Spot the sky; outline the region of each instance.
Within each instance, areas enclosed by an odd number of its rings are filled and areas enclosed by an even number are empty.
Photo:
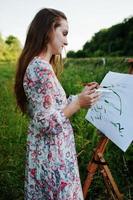
[[[47,7],[57,9],[63,11],[67,17],[69,25],[68,44],[66,48],[67,51],[72,50],[76,51],[82,48],[85,43],[90,40],[95,33],[102,29],[111,27],[111,26],[122,22],[126,18],[133,16],[133,0],[21,0],[23,1],[17,0],[0,0],[0,32],[5,40],[6,36],[12,35],[16,36],[20,40],[22,45],[24,44],[28,27],[35,15],[41,8]]]

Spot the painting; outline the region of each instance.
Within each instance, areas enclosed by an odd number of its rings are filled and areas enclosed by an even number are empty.
[[[109,71],[106,75],[100,85],[101,86],[99,90],[101,94],[101,96],[97,103],[89,109],[85,118],[90,122],[107,137],[121,149],[121,150],[126,151],[129,146],[133,140],[133,75],[113,72]]]

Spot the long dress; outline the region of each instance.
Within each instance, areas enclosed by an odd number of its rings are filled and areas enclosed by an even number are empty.
[[[27,141],[26,166],[25,175],[25,200],[83,200],[83,196],[80,179],[75,148],[75,144],[73,132],[69,119],[65,116],[62,110],[69,102],[63,89],[55,74],[51,65],[47,62],[41,58],[35,57],[29,64],[26,70],[23,81],[24,90],[27,98],[27,109],[31,120],[28,128]]]

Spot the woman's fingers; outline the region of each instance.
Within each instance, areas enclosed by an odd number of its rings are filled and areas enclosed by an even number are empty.
[[[84,85],[89,86],[96,84],[94,85],[100,85],[96,82],[89,82],[91,83],[87,83]]]
[[[102,96],[99,95],[94,97],[93,98],[91,102],[91,106],[95,104],[100,98]]]
[[[88,100],[88,105],[89,103],[91,107],[93,105],[100,99],[101,95],[101,94],[97,92],[95,92],[87,96],[89,97]]]
[[[97,88],[97,84],[92,84],[94,85],[90,85],[89,88],[91,90],[95,88],[96,89]]]
[[[95,93],[95,89],[91,89],[93,90],[86,90],[85,93],[86,95],[90,95]]]
[[[94,89],[94,92],[88,94],[91,98],[95,98],[101,96],[100,92],[96,92]]]
[[[99,84],[96,82],[92,82],[90,83],[86,83],[86,84],[82,92],[84,92],[96,89],[99,88]],[[93,92],[94,91],[92,91],[92,92]]]
[[[97,91],[93,88],[94,89],[83,91],[79,94],[79,101],[80,107],[85,108],[87,108],[95,104],[96,101],[100,98],[101,94],[99,92],[95,92]]]
[[[97,85],[99,84],[95,83],[89,86],[88,87],[89,90],[95,89],[99,86]]]
[[[92,98],[99,96],[101,96],[101,93],[100,92],[96,92],[96,90],[94,89],[92,90],[86,91],[83,93],[91,97]]]
[[[93,86],[97,87],[99,84],[96,82],[90,82],[92,83],[88,84],[88,86]]]

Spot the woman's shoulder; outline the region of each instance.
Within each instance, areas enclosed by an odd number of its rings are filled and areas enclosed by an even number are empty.
[[[39,57],[34,57],[30,62],[28,66],[30,66],[42,68],[48,68],[46,67],[51,68],[51,64],[47,61]]]
[[[52,71],[52,67],[50,63],[47,61],[38,57],[34,57],[30,62],[28,66],[26,71],[28,72],[43,71],[48,71],[46,70],[51,71]]]
[[[34,77],[37,77],[43,76],[49,74],[53,74],[53,70],[51,64],[44,60],[38,57],[34,57],[30,62],[26,70],[26,74],[28,74],[28,76],[32,77],[36,76]]]

